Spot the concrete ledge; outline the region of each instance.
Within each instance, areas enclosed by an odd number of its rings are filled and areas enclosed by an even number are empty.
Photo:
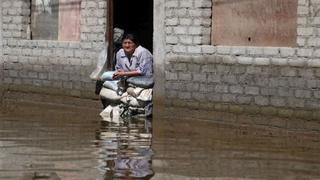
[[[175,109],[175,108],[179,109],[180,108],[185,109],[185,112],[191,112],[185,115],[192,116],[196,114],[203,118],[209,119],[213,116],[209,115],[211,112],[215,113],[219,112],[220,113],[230,113],[235,115],[244,116],[252,116],[250,115],[256,116],[260,118],[283,118],[294,119],[313,120],[319,126],[317,130],[320,130],[320,113],[317,109],[295,108],[278,107],[270,106],[260,106],[248,104],[242,104],[220,103],[216,103],[204,102],[202,103],[193,101],[185,100],[177,99],[179,100],[166,101],[166,106],[169,110],[171,108]]]
[[[185,63],[208,64],[234,64],[243,65],[266,66],[271,66],[269,65],[278,66],[297,67],[302,68],[306,67],[311,68],[320,68],[320,63],[319,59],[312,59],[312,57],[307,58],[303,57],[292,56],[288,57],[279,55],[275,56],[265,55],[253,56],[246,54],[237,55],[233,54],[223,54],[225,55],[217,54],[205,54],[201,55],[197,54],[190,54],[186,55],[167,55],[167,63]]]

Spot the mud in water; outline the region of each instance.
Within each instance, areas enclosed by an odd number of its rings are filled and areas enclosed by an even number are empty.
[[[118,125],[102,121],[98,114],[102,109],[99,101],[93,100],[84,100],[76,98],[30,94],[12,92],[5,95],[2,102],[0,121],[0,179],[8,180],[13,179],[65,179],[69,180],[120,179],[190,180],[224,179],[320,179],[320,132],[316,130],[292,129],[265,125],[261,126],[247,124],[231,123],[234,121],[212,121],[199,118],[179,118],[179,115],[164,116],[155,114],[153,120],[149,120],[142,118],[126,118],[124,124]],[[304,120],[297,121],[295,125],[305,124]],[[233,118],[231,114],[227,116]]]

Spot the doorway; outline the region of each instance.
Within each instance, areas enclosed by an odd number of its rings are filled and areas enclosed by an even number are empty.
[[[151,52],[153,51],[153,0],[113,0],[113,27],[117,27],[122,29],[126,32],[133,32],[138,36],[140,44]]]

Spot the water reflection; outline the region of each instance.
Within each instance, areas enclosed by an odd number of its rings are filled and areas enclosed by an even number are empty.
[[[152,136],[151,131],[151,119],[137,118],[130,119],[126,119],[124,124],[119,125],[106,122],[103,122],[101,127],[97,134],[99,141],[97,141],[97,147],[101,148],[100,155],[100,159],[103,159],[106,163],[99,169],[106,170],[105,178],[109,180],[114,179],[121,178],[128,179],[132,178],[137,179],[137,178],[144,179],[150,179],[154,173],[152,169],[151,159],[153,154],[151,147],[151,140]]]
[[[74,98],[69,99],[64,97],[58,100],[59,96],[52,99],[40,98],[38,96],[29,95],[20,99],[18,93],[4,100],[0,119],[0,179],[7,180],[13,179],[18,180],[46,179],[79,180],[144,179],[150,179],[153,175],[151,160],[153,153],[151,149],[151,141],[152,137],[151,120],[136,118],[126,120],[124,124],[118,125],[111,124],[102,121],[99,115],[100,108],[100,104],[97,100],[94,103],[89,100],[81,100]],[[39,99],[43,102],[34,102]],[[64,103],[51,103],[54,101]]]

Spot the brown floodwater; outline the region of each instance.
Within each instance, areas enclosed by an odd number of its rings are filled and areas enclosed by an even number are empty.
[[[181,115],[191,113],[189,110],[170,111],[174,113],[154,114],[154,119],[136,118],[125,119],[123,124],[117,125],[102,121],[98,113],[102,110],[99,101],[57,96],[53,96],[12,92],[8,92],[3,98],[1,104],[0,125],[0,179],[8,180],[15,179],[29,180],[33,179],[100,180],[134,179],[177,180],[206,180],[277,179],[281,180],[320,179],[320,132],[318,128],[319,122],[313,121],[314,127],[306,126],[307,120],[292,120],[296,126],[283,126],[279,123],[250,123],[267,117],[238,116],[230,114],[223,116],[218,113],[216,117],[197,118],[193,113],[188,119]],[[277,122],[291,122],[290,119],[275,118]],[[267,122],[273,122],[271,116]]]

